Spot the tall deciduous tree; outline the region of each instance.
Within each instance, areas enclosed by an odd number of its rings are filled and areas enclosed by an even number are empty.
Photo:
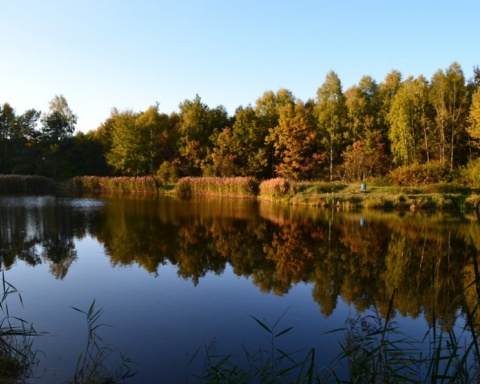
[[[469,125],[468,126],[467,131],[475,146],[475,147],[480,148],[480,88],[478,88],[472,97],[472,102],[470,108],[468,120]]]
[[[278,124],[275,128],[271,130],[268,141],[273,143],[274,150],[274,154],[277,159],[277,165],[275,169],[277,175],[282,177],[291,178],[295,180],[302,179],[311,178],[318,158],[320,154],[315,153],[317,141],[316,141],[315,120],[312,109],[307,107],[298,99],[295,105],[285,105],[279,109],[279,117]]]
[[[351,142],[361,140],[364,138],[368,131],[381,131],[383,127],[381,116],[381,101],[379,87],[375,81],[369,76],[363,76],[358,85],[349,88],[345,93],[346,102],[348,109],[349,125],[348,136]]]
[[[345,139],[345,135],[347,127],[347,118],[348,112],[345,97],[342,91],[341,82],[336,73],[332,71],[327,74],[325,82],[317,91],[317,100],[316,111],[318,130],[318,134],[320,139],[320,143],[323,147],[328,157],[330,180],[333,180],[333,172],[334,164],[340,159],[346,143]]]
[[[363,180],[367,178],[385,174],[388,168],[388,157],[385,151],[385,145],[383,142],[381,134],[379,131],[367,131],[366,135],[361,141],[357,141],[347,148],[343,155],[344,164],[343,164],[345,180],[352,181]]]
[[[12,133],[14,128],[15,116],[15,112],[11,106],[7,103],[4,103],[2,107],[0,104],[0,173],[10,173],[12,150]]]
[[[200,96],[196,95],[194,101],[186,100],[180,104],[180,120],[178,125],[179,135],[179,149],[180,159],[184,173],[190,175],[200,175],[205,167],[214,145],[216,138],[214,134],[218,134],[228,123],[228,116],[224,107],[220,106],[212,110],[205,104],[201,100]]]
[[[158,167],[160,163],[167,159],[164,154],[168,152],[166,148],[169,131],[168,123],[169,123],[167,115],[159,112],[159,103],[150,107],[144,112],[139,115],[136,121],[136,128],[145,150],[148,155],[148,166],[147,173],[153,173]]]
[[[280,115],[279,108],[289,105],[292,106],[295,104],[295,98],[289,89],[279,89],[276,94],[272,91],[265,92],[256,102],[255,111],[258,118],[258,126],[265,138],[268,136],[270,131],[278,125],[278,120]],[[274,169],[277,164],[274,163],[274,151],[272,142],[264,142],[265,148],[265,154],[268,161],[268,173],[267,177],[272,177],[274,174]]]
[[[213,162],[213,170],[216,175],[227,176],[227,175],[254,176],[261,178],[266,176],[268,160],[265,142],[266,133],[264,128],[259,123],[259,119],[251,106],[240,107],[236,110],[235,121],[232,128],[225,128],[217,137],[215,147],[212,154]]]
[[[396,94],[400,88],[402,81],[402,76],[400,72],[396,70],[392,70],[385,78],[384,81],[379,84],[379,91],[381,102],[381,112],[380,116],[382,123],[383,128],[382,133],[383,139],[386,144],[387,153],[390,153],[390,150],[388,136],[389,126],[388,117],[393,99]]]
[[[429,87],[426,79],[422,76],[416,79],[412,77],[407,78],[402,84],[400,88],[393,98],[388,116],[388,120],[390,124],[389,135],[393,160],[396,165],[407,165],[417,162],[430,161],[429,135],[430,137],[431,119],[430,106],[428,98]]]
[[[453,170],[455,159],[455,152],[456,140],[460,138],[465,131],[465,124],[467,112],[467,100],[465,80],[463,72],[459,64],[455,62],[444,72],[440,70],[436,72],[432,78],[431,85],[431,100],[436,112],[436,127],[440,140],[438,153],[440,161],[447,162],[447,158]]]
[[[36,174],[38,170],[38,165],[42,162],[40,153],[39,142],[41,134],[36,128],[42,112],[30,109],[21,114],[16,116],[11,138],[13,148],[11,172],[19,174]]]
[[[113,109],[111,118],[112,122],[112,130],[111,134],[112,142],[111,148],[106,157],[108,164],[121,174],[135,176],[147,174],[149,159],[149,153],[144,144],[144,138],[139,136],[139,132],[136,123],[139,114],[129,111],[119,112]]]
[[[42,121],[43,125],[42,130],[45,139],[50,142],[55,143],[73,135],[77,121],[77,116],[73,113],[68,104],[67,101],[63,95],[56,95],[49,105],[49,112],[42,117]]]

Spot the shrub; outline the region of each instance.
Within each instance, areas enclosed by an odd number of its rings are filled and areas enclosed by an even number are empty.
[[[400,167],[395,169],[390,172],[389,176],[395,185],[406,186],[424,185],[434,183],[447,183],[452,181],[454,177],[454,174],[445,163],[437,162],[431,162],[424,164],[416,164]]]
[[[376,176],[378,177],[373,177],[366,180],[364,182],[372,186],[377,186],[381,187],[386,186],[391,186],[392,182],[392,181],[389,177],[385,176]]]
[[[476,194],[472,194],[472,195],[468,197],[465,201],[465,205],[467,209],[471,209],[478,210],[480,207],[480,195]]]
[[[161,181],[166,184],[176,183],[179,179],[177,167],[175,165],[168,161],[164,161],[159,168],[157,172],[157,178]]]
[[[259,193],[261,197],[267,197],[276,199],[277,198],[281,198],[286,196],[290,191],[290,184],[288,180],[283,178],[276,178],[267,180],[266,180],[261,183],[259,187]]]
[[[474,187],[480,187],[480,158],[478,158],[478,159],[470,161],[467,165],[460,170],[461,175],[461,179],[468,185],[470,185]]]
[[[190,198],[192,195],[192,186],[191,177],[184,177],[179,180],[176,184],[175,189],[175,193],[182,197],[186,198]]]

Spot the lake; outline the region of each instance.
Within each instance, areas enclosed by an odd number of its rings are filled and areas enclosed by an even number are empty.
[[[292,330],[275,341],[282,350],[306,355],[310,348],[315,348],[317,367],[329,366],[339,351],[346,332],[328,332],[344,326],[359,314],[387,315],[393,294],[393,319],[406,334],[420,341],[434,321],[444,330],[462,326],[467,306],[476,303],[476,291],[463,288],[474,279],[472,244],[479,250],[480,230],[476,221],[450,215],[370,211],[346,212],[315,208],[289,207],[245,199],[202,199],[184,200],[167,197],[122,197],[76,198],[46,196],[34,197],[5,197],[0,197],[0,261],[6,280],[22,293],[23,307],[15,297],[9,298],[9,313],[33,324],[35,330],[47,333],[34,339],[34,348],[39,351],[40,362],[31,383],[62,383],[74,373],[78,356],[83,352],[87,341],[86,317],[71,307],[87,311],[94,300],[97,309],[102,308],[100,333],[105,344],[114,350],[107,363],[115,367],[121,354],[135,361],[132,367],[137,373],[128,383],[194,383],[205,362],[205,348],[210,354],[225,355],[231,353],[242,362],[243,349],[250,351],[270,348],[269,335],[254,318],[269,326],[276,324],[276,332],[291,326]],[[464,293],[464,301],[454,301]]]

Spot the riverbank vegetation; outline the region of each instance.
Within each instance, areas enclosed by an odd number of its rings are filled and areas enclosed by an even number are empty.
[[[331,70],[312,98],[301,101],[287,89],[264,92],[253,105],[241,106],[230,117],[223,106],[211,107],[205,104],[199,96],[180,102],[178,111],[166,113],[156,104],[143,111],[119,110],[115,108],[100,126],[73,135],[77,118],[63,96],[55,96],[46,113],[31,109],[19,114],[6,102],[0,106],[0,174],[25,174],[45,176],[63,180],[82,175],[107,176],[156,177],[164,184],[174,183],[181,177],[251,177],[261,180],[283,178],[294,181],[333,181],[345,183],[359,182],[388,175],[402,183],[404,167],[442,167],[441,182],[452,182],[456,173],[470,173],[469,184],[479,187],[480,123],[480,69],[474,66],[471,78],[466,78],[460,65],[454,62],[447,69],[439,69],[429,80],[423,76],[404,76],[395,69],[379,82],[369,76],[363,76],[358,83],[344,90],[337,74]]]
[[[22,382],[29,376],[31,368],[37,362],[37,357],[32,347],[32,338],[37,335],[32,325],[21,319],[10,315],[8,305],[13,296],[17,296],[21,302],[21,296],[17,289],[5,280],[3,270],[0,270],[1,278],[2,293],[0,297],[0,382],[10,384]]]
[[[74,193],[144,193],[157,193],[160,186],[155,178],[150,176],[138,177],[109,177],[87,176],[75,177],[68,181],[68,190]]]
[[[54,181],[49,178],[41,176],[23,175],[0,175],[0,194],[46,194],[53,193],[56,189]]]
[[[419,210],[448,210],[475,211],[480,205],[480,188],[474,188],[454,183],[440,182],[428,184],[423,182],[434,180],[426,176],[414,183],[406,183],[406,185],[392,185],[394,179],[387,177],[373,179],[361,189],[361,184],[355,183],[300,181],[293,181],[283,178],[278,178],[260,181],[250,177],[187,177],[179,179],[175,184],[164,184],[154,177],[103,177],[87,176],[72,178],[68,184],[69,191],[74,193],[169,194],[184,198],[201,197],[229,197],[252,198],[272,201],[283,204],[349,209],[370,208],[374,209]],[[417,174],[413,180],[419,179]]]

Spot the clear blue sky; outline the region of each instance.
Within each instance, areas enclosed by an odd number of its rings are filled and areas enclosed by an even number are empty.
[[[163,113],[177,112],[179,103],[198,94],[211,107],[223,104],[231,116],[238,106],[252,104],[266,91],[287,88],[299,99],[313,98],[330,70],[334,70],[341,79],[344,90],[358,83],[363,75],[369,75],[380,83],[393,68],[399,70],[404,77],[423,75],[429,79],[439,69],[445,69],[455,60],[461,65],[468,80],[472,75],[474,65],[480,64],[480,0],[288,0],[5,0],[0,2],[0,103],[8,102],[20,113],[29,108],[47,111],[49,101],[56,95],[63,94],[78,117],[77,132],[95,129],[110,116],[111,107],[141,111],[158,102]]]

